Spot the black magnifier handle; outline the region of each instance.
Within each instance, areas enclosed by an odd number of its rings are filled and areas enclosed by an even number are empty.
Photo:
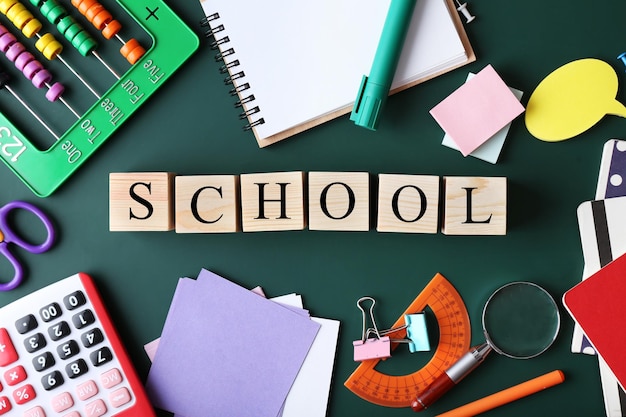
[[[421,393],[417,397],[412,403],[411,408],[416,412],[423,411],[458,383],[484,361],[484,360],[491,351],[493,347],[486,343],[473,347],[463,356],[440,375]]]

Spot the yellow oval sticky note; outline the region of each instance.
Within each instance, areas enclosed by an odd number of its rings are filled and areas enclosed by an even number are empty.
[[[573,61],[558,68],[542,80],[530,97],[526,107],[525,120],[529,132],[538,139],[551,142],[566,140],[582,133],[593,126],[607,114],[626,117],[626,107],[615,99],[618,89],[618,78],[612,67],[605,62],[597,59],[588,58]]]

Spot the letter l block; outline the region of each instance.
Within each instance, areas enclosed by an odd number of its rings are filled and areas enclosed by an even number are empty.
[[[442,232],[447,235],[505,235],[507,223],[507,177],[456,177],[444,177],[445,202]]]

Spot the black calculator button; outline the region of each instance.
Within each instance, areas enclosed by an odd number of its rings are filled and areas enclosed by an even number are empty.
[[[102,342],[104,338],[102,331],[98,328],[95,328],[81,335],[81,340],[84,346],[88,348],[98,344]]]
[[[78,377],[84,374],[88,371],[88,367],[86,362],[82,358],[68,364],[65,368],[67,374],[69,378],[73,379]]]
[[[45,306],[40,309],[39,313],[44,322],[49,322],[61,316],[62,312],[60,305],[55,302],[49,304]]]
[[[24,334],[36,328],[38,325],[37,321],[34,315],[30,314],[16,321],[15,325],[16,329],[20,334]]]
[[[47,343],[45,336],[41,333],[37,333],[32,336],[24,340],[24,345],[27,351],[31,353],[35,352],[45,347]]]
[[[74,356],[79,353],[80,347],[75,340],[71,340],[67,342],[58,346],[57,348],[57,352],[60,358],[64,360]]]
[[[41,380],[43,388],[47,391],[49,391],[63,384],[64,379],[60,371],[54,371],[44,376],[43,376]]]
[[[111,361],[113,357],[112,353],[108,347],[103,347],[95,351],[90,354],[90,358],[93,365],[97,367],[107,363]]]
[[[40,372],[49,368],[55,364],[55,360],[53,355],[49,352],[45,352],[35,357],[34,357],[32,361],[34,369],[39,372]]]
[[[69,335],[71,331],[69,326],[67,322],[62,321],[52,326],[48,329],[48,333],[50,337],[53,341],[57,341]]]
[[[86,299],[82,291],[76,291],[64,297],[63,301],[65,306],[69,310],[73,310],[85,304],[86,303]]]
[[[83,328],[95,322],[95,316],[91,310],[85,310],[81,312],[76,314],[72,318],[73,323],[76,328],[79,329]]]

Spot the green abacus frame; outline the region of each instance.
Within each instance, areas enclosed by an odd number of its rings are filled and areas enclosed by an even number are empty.
[[[38,196],[47,197],[68,179],[157,89],[195,52],[199,45],[199,39],[183,21],[161,0],[116,0],[152,38],[152,45],[140,59],[114,84],[48,149],[41,151],[28,140],[13,123],[0,113],[0,157],[15,174]]]

